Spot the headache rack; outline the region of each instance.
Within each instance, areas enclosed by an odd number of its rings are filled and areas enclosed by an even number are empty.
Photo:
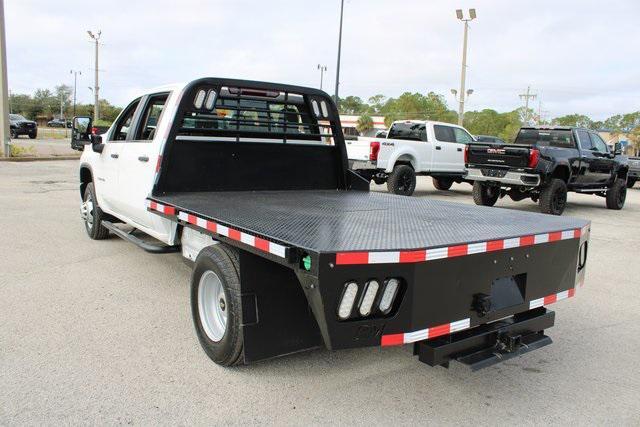
[[[319,143],[333,145],[335,140],[336,130],[340,128],[338,117],[330,106],[330,101],[324,93],[309,94],[301,88],[290,88],[282,85],[277,89],[266,87],[264,83],[260,84],[262,88],[244,81],[226,82],[218,82],[211,81],[195,85],[185,96],[182,105],[183,109],[177,118],[179,126],[176,139],[181,140],[187,137],[236,139],[237,143],[246,138],[271,140],[269,142]]]

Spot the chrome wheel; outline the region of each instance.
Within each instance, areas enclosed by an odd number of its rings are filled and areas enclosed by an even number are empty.
[[[207,270],[202,275],[199,282],[198,295],[198,308],[200,320],[203,328],[208,338],[215,342],[220,341],[224,336],[226,329],[228,314],[228,307],[223,285],[218,275],[211,270]]]
[[[88,195],[83,203],[81,203],[81,216],[85,223],[85,224],[89,231],[93,228],[94,216],[94,205],[92,200],[91,195]]]

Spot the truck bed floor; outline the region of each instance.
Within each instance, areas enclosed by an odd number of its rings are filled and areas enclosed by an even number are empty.
[[[154,201],[257,235],[292,246],[319,252],[366,251],[428,248],[494,240],[581,228],[589,223],[584,220],[504,209],[475,206],[423,198],[394,196],[386,193],[327,190],[307,191],[213,192],[171,194],[151,197]]]

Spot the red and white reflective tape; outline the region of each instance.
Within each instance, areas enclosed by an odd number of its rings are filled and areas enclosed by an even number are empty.
[[[169,206],[165,205],[155,202],[156,201],[147,200],[147,207],[151,210],[159,212],[168,215],[175,215],[176,213],[176,208],[172,206]]]
[[[381,341],[381,346],[393,346],[406,344],[435,338],[440,336],[447,335],[470,328],[470,318],[429,328],[406,333],[391,334],[383,335]],[[532,309],[555,303],[555,302],[575,296],[575,289],[568,290],[530,301],[528,309]]]
[[[185,212],[179,212],[178,217],[179,219],[196,226],[204,230],[218,234],[243,243],[255,248],[279,257],[286,258],[286,247],[275,243],[217,223]]]
[[[401,345],[424,340],[430,339],[460,331],[470,328],[470,317],[462,320],[407,333],[391,334],[382,336],[381,343],[382,346],[390,346]]]
[[[491,252],[518,247],[522,247],[564,240],[581,238],[582,229],[570,230],[524,236],[508,239],[490,241],[429,249],[402,251],[376,252],[340,252],[336,254],[336,265],[374,264],[391,263],[414,263],[470,255],[480,253]]]
[[[572,297],[575,295],[575,288],[564,291],[541,298],[530,301],[529,305],[529,309],[533,309],[554,303],[558,301]]]

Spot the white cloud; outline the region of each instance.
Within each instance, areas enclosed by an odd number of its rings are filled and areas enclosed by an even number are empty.
[[[456,108],[448,90],[459,85],[462,25],[455,17],[455,8],[477,7],[479,18],[470,24],[468,87],[475,89],[467,107],[511,110],[521,105],[518,96],[530,84],[550,114],[584,113],[600,119],[616,113],[638,110],[640,64],[636,47],[640,33],[635,21],[640,12],[639,1],[554,1],[460,0],[454,4],[447,0],[345,0],[341,95],[355,94],[364,98],[379,93],[394,97],[405,91],[435,91],[446,95],[451,107]],[[254,1],[187,0],[179,1],[137,0],[100,2],[98,6],[77,0],[58,2],[27,0],[5,1],[8,47],[9,85],[13,92],[31,92],[37,88],[72,82],[69,69],[81,69],[83,73],[78,85],[79,100],[89,101],[91,94],[87,87],[93,85],[93,50],[85,30],[102,29],[101,65],[101,95],[117,105],[127,103],[131,94],[142,88],[209,75],[273,81],[316,86],[320,78],[316,66],[320,62],[330,67],[324,89],[333,92],[336,58],[339,0],[321,2],[288,0]]]

